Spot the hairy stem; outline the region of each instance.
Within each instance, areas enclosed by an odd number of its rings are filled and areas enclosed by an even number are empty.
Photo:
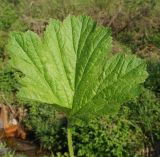
[[[73,145],[72,138],[72,130],[70,126],[68,125],[67,129],[67,133],[68,145],[69,153],[70,157],[74,157]]]

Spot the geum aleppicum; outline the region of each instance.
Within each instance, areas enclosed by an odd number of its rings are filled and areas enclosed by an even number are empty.
[[[101,26],[97,26],[95,22],[90,17],[84,16],[69,16],[62,22],[58,20],[52,20],[47,27],[42,38],[41,38],[35,33],[28,31],[24,33],[16,32],[12,33],[7,48],[11,58],[10,62],[11,66],[24,74],[24,76],[19,79],[21,86],[17,95],[21,98],[51,104],[56,108],[64,112],[68,120],[68,138],[69,152],[71,157],[74,156],[72,144],[71,129],[72,126],[77,119],[86,120],[94,116],[111,115],[117,112],[121,104],[138,95],[141,90],[140,84],[143,83],[147,76],[146,65],[144,61],[133,55],[118,54],[113,56],[111,53],[112,41],[110,29]]]

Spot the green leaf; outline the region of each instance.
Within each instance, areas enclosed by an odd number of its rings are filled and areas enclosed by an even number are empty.
[[[112,41],[110,29],[101,26],[97,26],[95,22],[90,17],[84,16],[69,16],[62,22],[56,20],[52,20],[47,27],[43,37],[41,38],[36,34],[29,31],[25,33],[12,33],[8,46],[8,51],[11,58],[11,65],[15,68],[23,73],[25,75],[19,80],[22,86],[18,94],[19,97],[46,103],[52,104],[63,109],[67,109],[67,116],[73,118],[84,118],[88,116],[95,115],[111,114],[117,111],[120,105],[129,99],[138,95],[140,90],[140,84],[143,83],[147,76],[146,67],[145,62],[132,55],[130,57],[123,54],[112,56],[111,51],[111,41]]]

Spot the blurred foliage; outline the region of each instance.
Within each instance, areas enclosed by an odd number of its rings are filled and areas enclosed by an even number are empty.
[[[8,65],[6,65],[6,63],[1,60],[0,61],[0,102],[3,103],[7,103],[11,104],[16,101],[14,100],[15,98],[14,93],[16,90],[18,86],[18,84],[16,80],[16,73],[12,70],[10,69]]]
[[[1,16],[0,21],[0,29],[3,30],[8,30],[16,20],[18,18],[17,15],[16,10],[14,8],[14,4],[10,3],[9,3],[5,0],[3,1],[1,1],[0,10],[0,18]]]
[[[118,115],[114,117],[108,117],[95,119],[87,126],[76,126],[73,135],[76,153],[80,157],[98,157],[110,156],[121,157],[136,157],[145,156],[143,152],[144,151],[149,148],[149,154],[157,156],[157,146],[159,149],[160,137],[160,83],[160,20],[159,15],[160,5],[160,1],[156,0],[138,0],[134,1],[128,0],[57,0],[0,0],[0,102],[14,104],[24,104],[28,110],[28,115],[24,121],[25,126],[31,134],[29,135],[45,149],[53,150],[57,157],[67,157],[67,144],[65,126],[66,128],[66,121],[63,114],[56,112],[52,106],[20,101],[15,96],[15,94],[18,89],[19,85],[16,80],[16,72],[7,65],[8,57],[5,48],[10,31],[25,31],[29,29],[41,35],[50,18],[63,19],[69,14],[79,15],[80,14],[86,14],[91,16],[100,24],[111,27],[114,36],[113,47],[113,52],[135,53],[141,57],[147,59],[149,76],[145,83],[145,87],[144,91],[140,97],[134,100],[129,102],[123,106]],[[154,149],[154,154],[153,154],[152,149]]]
[[[153,61],[148,61],[148,70],[149,76],[145,83],[145,87],[155,92],[158,97],[160,98],[160,61],[157,62]]]
[[[160,32],[158,32],[148,37],[148,42],[158,47],[159,49],[160,47]]]

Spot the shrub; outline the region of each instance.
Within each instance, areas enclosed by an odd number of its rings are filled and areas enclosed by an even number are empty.
[[[158,32],[148,37],[148,39],[149,43],[153,44],[159,48],[160,48],[160,32]]]
[[[154,93],[148,90],[144,90],[143,94],[137,99],[136,100],[129,103],[128,104],[129,107],[131,112],[130,113],[130,117],[129,117],[131,122],[137,124],[142,131],[145,137],[144,143],[150,147],[152,147],[154,148],[158,140],[159,142],[160,140],[160,129],[159,131],[160,125],[160,103],[159,98],[156,97]]]
[[[5,1],[1,1],[0,10],[1,17],[0,20],[0,30],[8,30],[16,20],[18,17],[18,16],[15,9],[13,4],[12,3],[8,3],[7,0],[3,0]]]
[[[60,119],[60,115],[57,115],[57,113],[53,107],[51,105],[35,104],[35,103],[31,105],[27,106],[28,110],[28,115],[25,120],[24,118],[24,123],[28,130],[31,134],[31,138],[32,136],[35,138],[35,142],[37,142],[41,144],[39,145],[43,148],[50,150],[55,150],[53,151],[58,152],[60,151],[64,152],[66,151],[67,143],[66,138],[67,140],[66,133],[64,128],[65,124],[65,121],[62,119]]]
[[[143,147],[142,142],[143,136],[141,131],[127,119],[128,109],[129,108],[125,107],[120,111],[122,112],[115,117],[103,118],[102,120],[101,118],[94,120],[88,125],[90,126],[77,127],[75,128],[74,141],[76,146],[75,147],[76,153],[78,157],[105,157],[103,156],[110,157],[129,157],[137,155],[140,155],[140,152]]]
[[[73,134],[73,142],[75,145],[75,154],[79,157],[98,157],[96,156],[102,157],[107,154],[109,157],[112,156],[120,157],[124,156],[129,157],[139,153],[140,149],[143,149],[143,135],[140,129],[136,125],[131,123],[128,119],[128,116],[130,112],[129,108],[125,105],[121,110],[118,115],[114,117],[110,117],[94,119],[86,126],[81,124],[74,127]],[[25,122],[26,125],[33,134],[37,142],[40,142],[41,146],[47,149],[52,150],[55,154],[59,152],[63,153],[67,152],[66,122],[64,118],[60,118],[62,114],[58,114],[50,105],[32,105],[28,107],[29,113]]]
[[[6,64],[4,62],[0,61],[0,102],[2,103],[6,103],[6,101],[11,104],[15,102],[16,102],[15,95],[16,94],[14,94],[18,86],[19,86],[16,80],[16,72],[8,66],[6,66]]]
[[[112,156],[119,157],[127,157],[144,156],[143,152],[148,148],[151,150],[156,149],[158,141],[160,140],[160,130],[159,132],[160,124],[160,104],[154,93],[148,90],[144,89],[143,94],[139,97],[125,104],[121,109],[117,115],[113,117],[109,116],[109,117],[93,119],[87,126],[82,124],[74,126],[73,135],[73,142],[75,145],[75,154],[79,157],[98,157],[96,156],[102,157],[107,154],[108,157]],[[61,118],[63,116],[55,111],[50,105],[31,105],[29,108],[29,112],[28,117],[25,121],[26,126],[34,133],[34,137],[41,143],[41,146],[47,149],[53,150],[54,153],[59,152],[63,153],[68,151],[67,150],[66,123],[65,118]]]
[[[148,61],[148,69],[147,67],[149,75],[150,76],[146,79],[145,83],[145,87],[151,90],[159,97],[160,97],[160,78],[159,80],[160,76],[160,62],[158,61],[159,62],[152,61]]]

